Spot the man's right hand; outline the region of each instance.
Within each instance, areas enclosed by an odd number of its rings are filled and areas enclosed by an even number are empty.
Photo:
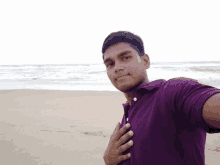
[[[130,158],[130,153],[126,154],[127,155],[123,155],[121,154],[133,145],[133,141],[131,139],[128,143],[127,141],[129,139],[133,136],[133,131],[125,132],[130,128],[130,124],[128,124],[124,125],[120,130],[120,123],[118,123],[112,135],[111,135],[109,143],[107,148],[103,157],[104,160],[106,165],[116,165],[122,161]],[[129,133],[131,132],[131,134]],[[125,143],[126,141],[127,143]]]

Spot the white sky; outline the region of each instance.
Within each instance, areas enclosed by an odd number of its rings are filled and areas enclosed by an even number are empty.
[[[0,5],[0,65],[9,64],[63,64],[86,63],[102,63],[102,55],[101,50],[104,39],[112,32],[122,30],[126,30],[134,33],[138,35],[144,40],[145,52],[149,55],[151,62],[188,61],[220,61],[220,0],[186,0],[182,1],[172,0],[153,0],[149,1],[145,0],[140,1],[136,0],[113,0],[109,1],[103,0],[69,0],[36,0],[1,0]]]

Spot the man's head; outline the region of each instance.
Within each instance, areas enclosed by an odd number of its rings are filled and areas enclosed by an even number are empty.
[[[140,37],[129,32],[124,31],[115,32],[110,34],[105,40],[103,44],[102,50],[104,63],[106,67],[108,76],[113,85],[119,90],[123,92],[131,92],[140,85],[144,82],[148,81],[146,70],[150,67],[150,62],[149,58],[147,54],[145,54],[143,43]]]

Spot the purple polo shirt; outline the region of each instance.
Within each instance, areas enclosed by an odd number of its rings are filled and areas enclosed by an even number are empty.
[[[216,133],[220,132],[220,129],[214,127],[205,122],[202,116],[202,111],[204,103],[213,95],[220,92],[220,89],[198,83],[197,80],[182,77],[168,80],[158,80],[151,82],[148,84],[144,84],[134,92],[134,98],[131,103],[131,105],[127,104],[123,104],[124,108],[124,115],[121,124],[121,129],[127,122],[131,125],[130,129],[135,133],[132,138],[134,145],[122,154],[124,155],[130,152],[131,154],[131,158],[121,162],[119,165],[159,165],[163,164],[172,165],[205,165],[204,153],[206,137],[206,133]]]

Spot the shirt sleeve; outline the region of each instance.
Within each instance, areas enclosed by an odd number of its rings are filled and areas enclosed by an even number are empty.
[[[180,114],[181,118],[181,120],[185,121],[191,125],[197,125],[201,127],[208,133],[218,133],[220,132],[220,128],[217,128],[210,125],[206,122],[202,116],[202,114],[203,106],[208,99],[215,94],[220,93],[220,89],[218,89],[214,87],[206,85],[200,83],[196,80],[188,78],[180,77],[181,78],[177,78],[171,79],[167,81],[166,90],[166,97],[168,105],[174,112]]]

